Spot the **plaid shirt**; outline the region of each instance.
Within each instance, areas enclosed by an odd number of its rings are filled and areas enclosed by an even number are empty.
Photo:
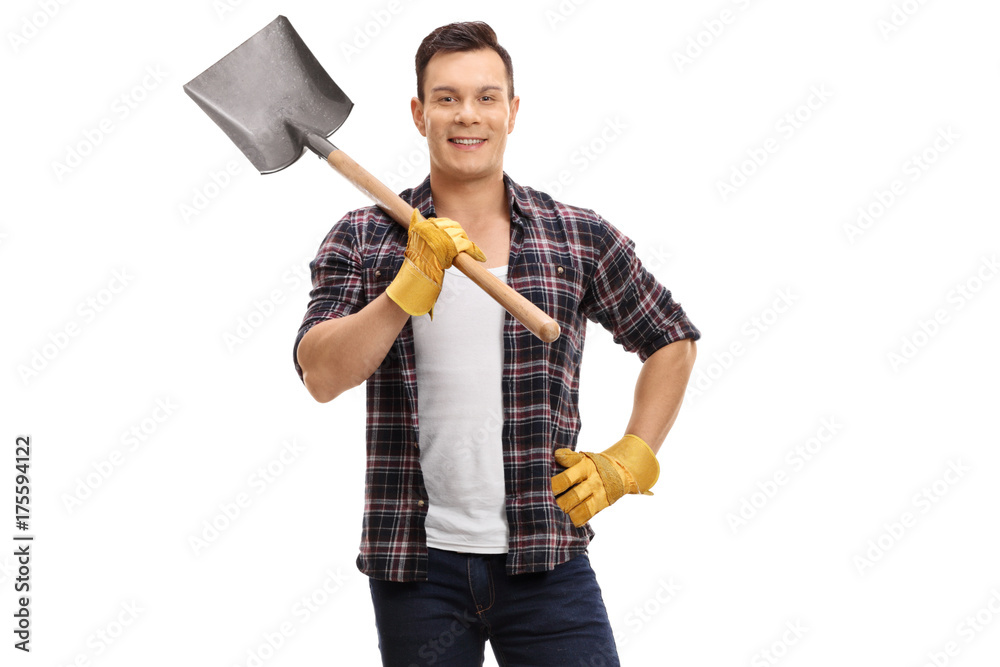
[[[636,352],[642,361],[667,344],[685,338],[697,340],[701,335],[669,293],[640,263],[631,240],[592,211],[564,205],[541,192],[517,185],[504,173],[511,211],[511,239],[506,283],[558,321],[562,334],[554,343],[543,343],[507,313],[503,330],[503,452],[509,539],[506,569],[509,574],[545,571],[585,551],[594,533],[589,524],[577,529],[554,501],[550,479],[562,470],[552,454],[558,447],[575,449],[581,422],[578,412],[578,383],[587,319],[601,323],[627,351]],[[428,500],[419,462],[418,442],[417,383],[412,324],[408,320],[380,366],[367,381],[367,461],[364,514],[358,568],[369,577],[397,581],[426,580],[427,556],[424,526]],[[313,286],[310,302],[294,346],[314,324],[359,311],[383,292],[401,267],[408,233],[375,206],[350,212],[331,229],[311,266]],[[419,186],[400,195],[429,218],[434,216],[429,177]]]

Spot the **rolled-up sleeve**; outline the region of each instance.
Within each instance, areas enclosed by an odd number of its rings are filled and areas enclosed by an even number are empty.
[[[326,236],[319,249],[317,256],[310,263],[312,286],[310,301],[293,346],[293,362],[301,381],[304,374],[296,356],[299,343],[308,330],[323,321],[344,316],[361,310],[365,306],[362,276],[362,260],[357,246],[355,230],[350,214],[339,221]]]
[[[600,324],[613,335],[614,341],[630,352],[636,352],[642,362],[665,345],[684,339],[698,340],[701,335],[678,302],[673,299],[671,294],[642,264],[635,252],[634,242],[601,217],[595,233],[599,255],[596,259],[597,268],[581,302],[582,311],[587,318]]]

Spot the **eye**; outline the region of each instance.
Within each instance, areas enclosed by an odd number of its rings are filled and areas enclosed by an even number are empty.
[[[441,102],[449,102],[454,100],[454,98],[450,96],[445,96],[441,98],[440,99]]]

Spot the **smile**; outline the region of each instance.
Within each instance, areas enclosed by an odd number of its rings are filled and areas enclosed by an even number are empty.
[[[459,144],[464,145],[477,145],[485,142],[485,139],[458,138],[457,138],[448,139],[450,142]]]

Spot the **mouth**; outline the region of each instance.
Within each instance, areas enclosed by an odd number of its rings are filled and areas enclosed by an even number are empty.
[[[454,145],[464,148],[472,148],[480,146],[486,142],[486,139],[478,138],[455,137],[447,140]]]

